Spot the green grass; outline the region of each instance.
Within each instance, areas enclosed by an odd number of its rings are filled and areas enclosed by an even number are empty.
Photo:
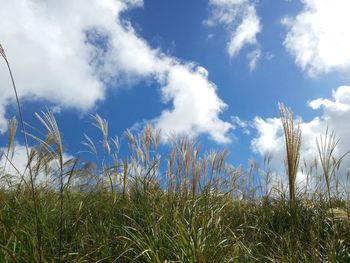
[[[118,157],[119,144],[107,138],[102,143],[103,155],[96,158],[96,163],[84,163],[75,159],[63,160],[62,142],[58,134],[54,139],[50,128],[44,139],[38,139],[38,145],[31,150],[31,164],[35,188],[35,203],[27,171],[22,175],[26,182],[3,180],[0,195],[0,262],[91,262],[326,262],[348,262],[350,258],[350,228],[348,208],[349,202],[339,194],[330,195],[321,189],[316,189],[312,195],[297,190],[292,208],[288,192],[266,191],[266,194],[257,194],[264,186],[249,183],[254,173],[263,178],[268,172],[253,166],[246,172],[240,168],[234,168],[225,162],[226,152],[213,152],[200,154],[198,145],[185,137],[179,139],[173,138],[172,146],[166,156],[161,157],[157,150],[160,135],[149,127],[139,135],[127,134],[130,154],[122,160]],[[45,128],[47,119],[53,124],[53,115],[43,115],[42,121]],[[9,149],[5,156],[12,156],[13,149]],[[2,179],[9,176],[2,172]],[[327,183],[324,189],[332,187]],[[165,161],[166,167],[160,168]],[[39,214],[35,218],[34,210]]]
[[[160,189],[155,188],[144,191],[133,190],[125,196],[121,194],[114,195],[105,191],[92,191],[87,193],[65,192],[64,212],[62,228],[63,238],[60,246],[60,214],[59,193],[45,189],[37,189],[37,197],[40,205],[39,212],[43,262],[57,262],[61,256],[63,262],[251,262],[255,261],[266,262],[290,262],[296,257],[299,262],[348,262],[350,247],[349,241],[350,231],[349,222],[347,218],[337,220],[333,223],[327,202],[297,200],[297,231],[292,231],[288,200],[281,198],[274,200],[263,199],[258,201],[236,200],[228,196],[221,196],[202,193],[193,197],[180,194],[169,194]],[[1,191],[0,256],[2,262],[38,262],[36,246],[33,210],[30,193],[26,190],[19,193]],[[346,209],[345,201],[338,201],[337,206]],[[292,240],[296,240],[297,245],[292,244]]]
[[[32,133],[23,120],[15,85],[13,81],[28,160],[26,167],[23,171],[13,163],[16,149],[15,141],[18,124],[15,118],[9,121],[7,150],[1,154],[0,181],[0,262],[204,262],[350,262],[350,227],[349,192],[346,186],[341,187],[339,178],[340,164],[345,155],[337,159],[334,153],[339,141],[332,132],[317,140],[321,171],[313,164],[304,163],[303,170],[307,172],[308,180],[315,183],[307,191],[296,184],[296,175],[299,170],[300,148],[303,139],[299,126],[295,124],[292,112],[281,104],[280,109],[286,142],[286,174],[278,176],[285,179],[287,187],[274,184],[273,180],[275,176],[269,165],[272,157],[266,156],[262,169],[252,160],[249,169],[236,168],[226,162],[227,151],[220,152],[216,151],[202,152],[199,144],[185,136],[171,138],[168,152],[162,155],[158,148],[162,134],[148,126],[139,134],[125,133],[129,153],[125,156],[119,155],[121,145],[119,139],[109,137],[107,121],[98,115],[92,116],[92,122],[101,134],[102,140],[96,144],[87,134],[83,143],[84,147],[92,156],[92,160],[87,161],[78,156],[67,159],[59,127],[52,113],[46,112],[37,115],[43,127],[35,127]],[[10,66],[0,44],[0,54],[5,60],[12,78]],[[31,148],[27,145],[28,138],[36,142]]]

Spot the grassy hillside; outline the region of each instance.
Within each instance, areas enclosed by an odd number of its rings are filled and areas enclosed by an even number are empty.
[[[29,149],[30,161],[23,173],[17,174],[12,165],[11,157],[16,148],[13,142],[17,125],[14,119],[10,123],[9,149],[3,153],[0,200],[0,262],[95,262],[293,262],[348,262],[350,258],[350,231],[348,201],[343,192],[327,192],[328,186],[331,191],[335,181],[327,182],[326,178],[311,191],[294,185],[294,195],[273,184],[269,167],[262,169],[252,162],[249,170],[233,167],[224,161],[228,152],[210,152],[201,154],[198,145],[185,137],[172,139],[172,145],[164,156],[160,156],[158,149],[160,133],[148,127],[139,136],[127,132],[129,154],[121,159],[117,140],[110,140],[107,135],[107,122],[98,115],[94,116],[94,123],[102,133],[102,151],[86,136],[86,144],[93,154],[103,153],[94,161],[84,162],[75,158],[65,158],[60,134],[52,114],[49,113],[39,116],[48,133],[38,140],[38,145]],[[290,132],[290,136],[298,135],[295,124]],[[292,120],[286,111],[283,116],[286,123]],[[259,176],[261,184],[253,183],[253,177]],[[289,146],[293,151],[293,137],[289,137]],[[289,152],[290,158],[296,158],[297,154]],[[294,176],[287,172],[283,177]],[[309,174],[310,178],[318,174]],[[328,140],[334,138],[327,135]]]
[[[14,82],[13,86],[18,104],[20,124],[24,143],[22,147],[25,163],[23,167],[16,165],[16,132],[19,124],[15,118],[9,121],[7,148],[2,150],[0,166],[0,262],[234,262],[350,262],[350,231],[349,190],[346,185],[340,185],[339,168],[344,156],[336,157],[334,153],[338,141],[333,133],[327,132],[317,140],[318,155],[315,163],[303,165],[307,180],[314,183],[307,188],[297,184],[302,136],[299,125],[295,121],[291,111],[280,105],[281,121],[285,132],[286,164],[286,174],[275,175],[269,167],[270,157],[265,157],[263,169],[252,161],[249,168],[235,167],[226,162],[227,151],[202,153],[198,144],[186,137],[173,136],[166,152],[158,150],[162,134],[147,126],[141,134],[125,133],[128,144],[128,154],[121,156],[119,140],[108,137],[108,122],[97,114],[93,118],[93,125],[99,129],[102,140],[97,142],[86,136],[83,144],[93,157],[88,160],[67,156],[59,129],[52,112],[36,114],[43,127],[31,127],[34,132],[28,131],[24,121]],[[12,79],[11,69],[0,45],[0,54],[5,59]],[[36,145],[29,147],[28,139],[35,141]],[[284,183],[276,184],[275,178],[281,178]],[[43,133],[37,131],[44,129]]]

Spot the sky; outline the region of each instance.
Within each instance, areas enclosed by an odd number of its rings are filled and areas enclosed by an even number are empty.
[[[284,153],[282,126],[279,120],[278,101],[291,108],[301,123],[302,135],[302,158],[310,162],[317,152],[315,139],[327,129],[334,130],[340,141],[338,149],[339,154],[350,150],[350,48],[350,29],[350,2],[346,0],[171,0],[20,0],[12,1],[0,0],[0,42],[12,67],[22,104],[26,121],[34,126],[39,125],[34,113],[49,109],[55,113],[69,155],[74,155],[83,148],[81,143],[85,133],[94,138],[96,130],[91,124],[91,115],[96,113],[109,121],[110,136],[122,136],[125,130],[140,131],[147,124],[162,130],[162,142],[166,148],[170,133],[185,134],[197,139],[207,148],[227,148],[230,152],[228,160],[235,165],[247,165],[250,158],[260,160],[267,154],[274,156],[272,165],[281,170]],[[7,120],[16,114],[14,97],[5,63],[0,63],[0,148],[6,147],[7,139]],[[22,140],[18,138],[17,160],[23,160]]]

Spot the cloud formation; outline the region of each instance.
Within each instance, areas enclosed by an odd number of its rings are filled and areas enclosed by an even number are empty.
[[[231,123],[224,122],[218,119],[218,113],[225,109],[226,105],[216,96],[216,86],[212,83],[208,81],[208,73],[203,67],[194,67],[190,64],[184,65],[173,65],[169,70],[165,86],[162,89],[163,98],[165,102],[173,101],[173,109],[163,111],[157,122],[157,127],[167,132],[172,131],[179,134],[184,133],[194,137],[198,134],[205,133],[209,134],[211,139],[220,143],[227,143],[231,140],[225,135],[232,127]]]
[[[256,36],[261,30],[260,20],[257,15],[255,6],[251,1],[247,0],[208,0],[211,7],[211,14],[206,23],[209,26],[223,25],[229,33],[230,37],[227,47],[227,51],[231,58],[237,55],[245,45],[251,45],[258,46]],[[250,64],[255,66],[256,62],[259,57],[255,56],[250,58]],[[259,48],[255,49],[260,52]]]
[[[320,134],[324,135],[327,129],[331,132],[334,131],[336,135],[340,140],[335,153],[338,157],[350,150],[350,139],[348,135],[350,128],[350,86],[341,86],[334,90],[330,99],[319,98],[311,101],[307,104],[314,110],[322,110],[322,114],[307,122],[301,120],[302,141],[301,156],[307,163],[311,163],[318,154],[316,143],[316,138],[320,138]],[[272,164],[276,169],[282,170],[285,155],[284,136],[281,123],[279,118],[270,118],[264,119],[257,116],[254,120],[254,126],[257,131],[257,136],[252,140],[251,145],[252,150],[262,156],[270,154],[274,157]],[[344,180],[347,172],[346,170],[350,165],[350,158],[345,158],[343,164],[342,176]],[[301,180],[303,174],[299,173],[299,180]]]
[[[284,42],[285,48],[294,56],[296,64],[313,77],[323,73],[326,73],[337,70],[350,69],[350,32],[348,28],[350,21],[349,11],[350,9],[350,2],[346,0],[336,0],[332,1],[322,0],[303,0],[303,9],[295,17],[282,19],[282,23],[287,27],[288,32]]]
[[[176,58],[164,54],[158,49],[152,49],[145,40],[139,36],[128,20],[121,18],[121,14],[133,8],[143,6],[143,0],[111,0],[101,1],[97,0],[57,1],[31,0],[10,1],[0,0],[2,23],[0,38],[14,71],[20,95],[27,100],[46,100],[62,108],[70,108],[88,112],[99,101],[104,99],[106,89],[110,87],[118,88],[121,83],[131,83],[151,78],[158,81],[164,101],[173,103],[172,109],[164,110],[154,123],[165,132],[172,130],[179,132],[189,132],[194,136],[204,132],[218,142],[228,142],[227,133],[232,126],[218,117],[227,105],[217,96],[215,85],[209,81],[206,70],[190,62],[181,62]],[[0,90],[2,94],[0,101],[0,132],[6,129],[5,115],[7,106],[13,102],[13,96],[7,73],[3,68],[0,72]]]

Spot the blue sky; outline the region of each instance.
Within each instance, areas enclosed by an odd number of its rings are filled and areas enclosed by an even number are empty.
[[[26,120],[31,124],[38,124],[33,113],[50,108],[54,109],[69,154],[73,155],[82,148],[83,133],[96,137],[96,131],[90,124],[90,114],[98,113],[109,121],[110,135],[121,136],[126,129],[139,130],[147,123],[163,130],[165,134],[173,130],[198,138],[205,147],[228,148],[230,152],[229,160],[235,164],[246,164],[249,158],[259,158],[268,153],[275,154],[277,167],[283,155],[283,138],[278,117],[278,101],[290,106],[301,121],[303,133],[303,148],[304,158],[310,160],[316,151],[314,139],[328,127],[335,130],[342,140],[341,150],[350,149],[350,141],[347,137],[350,120],[350,58],[350,33],[348,29],[350,5],[347,0],[328,1],[324,0],[192,0],[113,0],[68,1],[51,1],[33,0],[9,1],[1,0],[1,14],[0,40],[11,63],[23,102]],[[16,113],[10,84],[4,62],[0,72],[0,90],[4,94],[0,100],[0,141],[3,148],[6,143],[6,120]]]

